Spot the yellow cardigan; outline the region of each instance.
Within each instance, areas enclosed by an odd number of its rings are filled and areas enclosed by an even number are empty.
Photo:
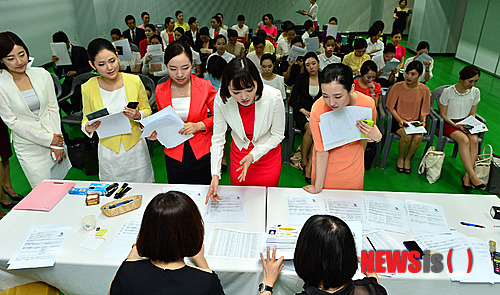
[[[139,110],[143,111],[146,117],[152,114],[145,88],[141,81],[139,76],[125,73],[120,73],[122,74],[128,103],[129,102],[139,102]],[[102,99],[99,88],[98,81],[99,77],[93,77],[81,86],[83,109],[83,115],[82,126],[85,126],[88,120],[86,115],[93,112],[104,108]],[[121,141],[126,151],[139,142],[141,135],[139,123],[129,118],[132,126],[132,133],[113,136],[108,138],[100,139],[100,143],[104,146],[118,153],[120,149],[120,145]]]

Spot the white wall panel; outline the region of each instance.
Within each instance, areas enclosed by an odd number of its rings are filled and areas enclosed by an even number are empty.
[[[469,63],[473,63],[475,58],[477,46],[481,34],[481,30],[486,13],[486,8],[489,0],[471,0],[473,1],[468,1],[461,32],[456,54],[456,57]]]

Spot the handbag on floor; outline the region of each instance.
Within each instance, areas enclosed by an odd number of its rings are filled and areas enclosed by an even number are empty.
[[[483,149],[483,153],[477,157],[473,167],[474,171],[483,184],[488,185],[489,180],[491,163],[493,158],[493,150],[491,145],[486,145]],[[486,148],[489,147],[490,152],[486,154]]]
[[[493,154],[492,163],[491,163],[489,180],[487,188],[489,193],[500,195],[500,155]]]
[[[430,184],[435,183],[440,177],[443,164],[445,156],[445,153],[441,151],[436,151],[434,146],[431,146],[427,151],[421,161],[418,171],[419,174],[423,174],[425,171],[427,180]]]
[[[301,146],[300,145],[297,149],[297,151],[290,156],[290,165],[295,168],[302,171],[303,169],[301,162],[302,156],[301,150]]]

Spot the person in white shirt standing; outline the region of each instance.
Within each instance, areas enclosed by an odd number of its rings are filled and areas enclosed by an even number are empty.
[[[308,10],[309,11],[302,10],[302,14],[305,15],[307,15],[313,23],[314,25],[314,31],[318,29],[319,24],[318,23],[317,16],[319,8],[318,9],[317,1],[315,0],[309,0],[309,1],[311,4]]]
[[[207,60],[207,64],[211,56],[216,55],[218,55],[225,59],[228,64],[232,59],[236,57],[232,54],[226,51],[226,49],[227,41],[225,36],[221,34],[220,34],[215,37],[215,46],[217,51],[209,56]]]

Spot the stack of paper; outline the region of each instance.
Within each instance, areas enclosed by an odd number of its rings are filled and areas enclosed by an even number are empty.
[[[400,65],[400,61],[396,60],[398,59],[393,59],[385,64],[385,66],[380,70],[383,72],[389,72],[396,68]]]
[[[420,124],[420,121],[412,121],[410,122],[405,122],[409,125],[406,127],[404,127],[405,133],[409,135],[412,134],[418,134],[427,133],[427,131],[424,126],[414,126]]]
[[[151,55],[152,59],[148,62],[151,64],[159,64],[159,65],[163,64],[163,53],[162,46],[161,44],[158,44],[154,45],[148,45],[147,50],[146,56]]]
[[[327,25],[327,36],[334,36],[332,37],[336,38],[338,30],[338,25]]]
[[[269,226],[267,233],[266,247],[270,247],[271,251],[275,245],[276,247],[276,257],[284,256],[284,260],[289,260],[293,259],[294,255],[294,251],[296,246],[297,239],[301,229],[286,227],[282,227],[279,225],[275,226]]]
[[[137,217],[128,221],[124,223],[122,227],[119,231],[114,237],[111,243],[103,254],[103,257],[108,258],[125,259],[131,251],[132,245],[136,242],[137,236],[139,232],[141,224],[141,218]]]
[[[431,62],[433,59],[428,54],[424,53],[422,54],[417,58],[415,60],[419,61],[423,64],[425,62]]]
[[[248,232],[226,229],[213,229],[205,241],[206,251],[207,256],[239,259],[259,259],[261,251],[264,247],[266,239],[266,233]]]
[[[160,143],[167,148],[175,147],[194,136],[193,134],[185,135],[179,134],[179,131],[183,128],[185,124],[171,106],[169,106],[150,116],[139,121],[144,127],[142,130],[141,138],[149,137],[155,130],[157,133],[157,138]]]
[[[488,129],[485,124],[479,121],[474,117],[472,116],[468,116],[468,117],[461,121],[456,123],[456,124],[469,125],[473,127],[472,129],[468,130],[470,134],[475,134],[488,131]]]
[[[123,134],[128,134],[132,132],[132,126],[128,117],[122,112],[117,113],[104,116],[88,121],[89,126],[90,125],[98,121],[102,123],[99,126],[96,131],[100,139]]]
[[[50,43],[50,46],[52,51],[52,55],[56,56],[59,58],[58,59],[55,63],[56,66],[63,66],[72,65],[72,62],[68,51],[67,44],[63,42],[59,42],[55,43]]]

